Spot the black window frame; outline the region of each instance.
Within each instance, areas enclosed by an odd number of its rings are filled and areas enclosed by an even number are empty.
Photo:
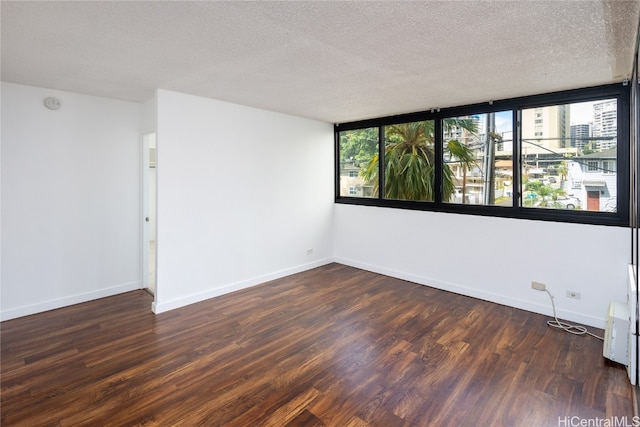
[[[629,199],[630,177],[629,159],[630,143],[630,86],[624,83],[607,85],[556,92],[467,105],[458,107],[440,108],[419,112],[351,122],[334,124],[335,165],[335,203],[462,214],[587,224],[619,226],[629,227]],[[547,209],[524,207],[519,203],[522,196],[521,179],[521,126],[519,120],[521,110],[539,107],[603,100],[613,98],[617,99],[617,198],[617,212],[601,212],[581,210]],[[379,129],[379,169],[378,177],[384,184],[384,140],[382,136],[384,126],[424,120],[435,120],[435,158],[440,160],[436,163],[435,187],[436,191],[435,201],[417,201],[385,199],[381,190],[377,197],[367,198],[340,195],[340,132],[375,127]],[[514,136],[513,151],[513,184],[514,192],[512,206],[471,205],[442,202],[442,120],[449,117],[456,117],[497,112],[511,109]],[[384,185],[378,187],[383,190]]]

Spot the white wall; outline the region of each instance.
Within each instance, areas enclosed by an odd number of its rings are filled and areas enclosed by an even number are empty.
[[[603,328],[608,301],[626,299],[626,267],[629,261],[629,231],[623,228],[471,216],[333,204],[333,132],[330,124],[162,90],[155,98],[142,105],[32,87],[2,83],[1,178],[1,319],[8,319],[141,287],[141,169],[140,132],[158,129],[158,285],[154,310],[160,312],[327,263],[335,261],[420,283],[549,315],[551,310],[547,294],[530,290],[531,279],[545,283],[554,295],[560,317]],[[46,110],[41,101],[48,95],[61,98],[63,107],[57,111]],[[565,298],[567,289],[582,293],[579,301]]]
[[[333,130],[330,124],[158,89],[157,93],[158,125],[158,176],[157,292],[154,312],[164,311],[330,262],[333,254],[332,227],[333,201]]]
[[[157,127],[157,100],[155,96],[141,104],[141,132],[146,133],[155,132]]]
[[[7,83],[2,83],[2,128],[1,133],[2,169],[2,271],[0,315],[3,320],[139,288],[141,276],[140,243],[140,145],[139,140],[141,108],[139,104]],[[45,109],[43,99],[49,95],[61,99],[62,107],[56,111]]]
[[[626,301],[626,280],[627,266],[630,261],[630,231],[623,228],[474,216],[336,204],[334,215],[335,237],[335,258],[337,262],[471,296],[548,315],[552,313],[550,300],[546,293],[532,290],[529,283],[533,280],[544,283],[554,296],[559,318],[603,328],[609,300]],[[581,300],[575,300],[566,298],[566,290],[581,292]]]

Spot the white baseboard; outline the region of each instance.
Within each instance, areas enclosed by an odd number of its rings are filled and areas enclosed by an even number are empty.
[[[277,271],[267,274],[249,279],[217,287],[206,291],[193,294],[173,300],[157,302],[152,303],[152,311],[157,314],[185,306],[212,298],[232,292],[250,287],[291,275],[302,272],[334,262],[333,258],[329,257],[309,263]]]
[[[152,311],[157,314],[215,297],[325,265],[334,262],[427,286],[500,304],[544,315],[551,316],[552,312],[550,305],[539,304],[477,289],[437,280],[344,258],[328,258],[277,271],[253,278],[229,284],[199,293],[173,300],[152,304]],[[124,284],[90,292],[0,311],[0,321],[8,320],[114,295],[143,288],[140,282],[132,282]],[[605,328],[605,319],[566,310],[559,309],[557,315],[563,319],[598,328]]]
[[[140,281],[136,281],[85,293],[72,295],[64,297],[10,309],[4,310],[0,312],[0,321],[3,321],[56,309],[114,295],[143,288]]]
[[[336,257],[334,261],[338,263],[400,279],[419,284],[455,293],[528,311],[548,316],[552,316],[553,311],[551,306],[551,302],[547,305],[535,303],[528,301],[490,292],[483,290],[446,282],[382,267],[372,265],[349,259]],[[585,325],[603,329],[606,321],[605,317],[600,318],[572,311],[557,309],[558,318]]]

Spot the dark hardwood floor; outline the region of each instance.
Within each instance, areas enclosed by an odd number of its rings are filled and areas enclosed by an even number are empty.
[[[624,368],[602,359],[602,342],[590,337],[572,335],[546,327],[546,317],[331,263],[330,265],[155,316],[150,312],[151,296],[141,290],[1,323],[1,426],[6,426],[358,426],[558,426],[563,419],[633,418],[631,390]]]

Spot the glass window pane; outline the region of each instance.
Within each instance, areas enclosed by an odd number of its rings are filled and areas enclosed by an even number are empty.
[[[340,175],[340,197],[364,197],[366,198],[377,197],[378,183],[377,185],[378,167],[378,127],[343,131],[339,133]]]
[[[443,202],[461,204],[484,205],[513,206],[513,138],[512,111],[506,111],[443,119]]]
[[[433,201],[435,189],[434,120],[423,121],[390,125],[384,127],[385,142],[384,173],[385,180],[384,191],[384,197],[388,199],[422,201]]]
[[[521,173],[523,189],[522,206],[533,208],[560,209],[572,209],[608,212],[616,212],[617,205],[617,99],[609,99],[589,102],[548,106],[522,110],[522,163]]]

